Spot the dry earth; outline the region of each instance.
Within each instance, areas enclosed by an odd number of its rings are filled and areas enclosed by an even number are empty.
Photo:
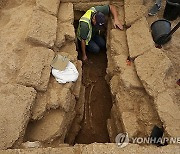
[[[180,153],[179,145],[169,145],[165,147],[158,148],[150,145],[142,146],[131,144],[122,150],[114,143],[115,136],[119,133],[127,132],[130,137],[146,137],[150,135],[154,124],[165,129],[164,137],[176,137],[180,135],[180,87],[175,83],[180,77],[180,38],[180,30],[177,30],[173,35],[172,39],[160,49],[156,48],[151,36],[150,26],[155,20],[163,18],[163,13],[165,5],[164,1],[161,9],[156,16],[150,17],[147,15],[149,8],[153,5],[154,1],[142,0],[116,0],[112,1],[84,0],[0,0],[0,7],[0,97],[0,145],[1,153],[57,153],[61,150],[64,153],[133,153],[152,152],[157,153],[161,152],[165,153]],[[85,104],[85,95],[87,91],[82,83],[82,63],[77,58],[77,54],[75,40],[75,30],[73,26],[73,21],[78,20],[82,12],[95,5],[114,3],[118,11],[118,16],[122,24],[130,24],[131,26],[128,30],[121,31],[112,27],[112,16],[109,17],[107,28],[107,66],[105,79],[109,85],[112,98],[113,106],[109,105],[111,112],[106,114],[109,119],[99,126],[106,126],[111,144],[97,144],[69,146],[63,143],[73,144],[76,136],[82,127],[82,122]],[[78,69],[80,75],[76,83],[58,84],[51,74],[51,69],[50,64],[55,54],[60,54],[69,58],[75,65]],[[37,149],[17,150],[12,149],[24,148],[25,141],[40,141],[42,148]],[[127,56],[136,57],[133,63],[129,67],[126,63]],[[173,28],[178,23],[180,18],[171,22]],[[73,14],[78,11],[80,14]],[[57,147],[55,148],[47,148],[45,147]]]

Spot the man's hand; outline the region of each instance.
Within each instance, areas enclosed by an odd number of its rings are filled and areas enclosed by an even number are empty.
[[[114,20],[114,28],[120,28],[118,29],[123,30],[123,27],[121,23],[120,25],[120,21],[117,19],[118,20]]]
[[[82,61],[85,62],[88,60],[86,53],[86,47],[85,40],[81,40],[81,44],[82,54]]]
[[[123,27],[120,23],[119,19],[118,18],[118,14],[115,6],[111,5],[108,6],[110,6],[110,10],[112,14],[114,19],[114,23],[113,24],[116,29],[117,27],[121,30],[123,30]]]
[[[85,54],[82,58],[82,61],[85,62],[88,60],[87,56]]]

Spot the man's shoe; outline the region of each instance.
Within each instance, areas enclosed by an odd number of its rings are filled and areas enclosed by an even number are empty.
[[[156,15],[159,10],[160,10],[161,6],[160,4],[155,3],[154,5],[149,11],[148,15],[152,16]]]

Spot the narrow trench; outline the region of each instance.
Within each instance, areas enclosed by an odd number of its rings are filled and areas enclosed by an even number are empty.
[[[110,112],[112,107],[112,101],[110,89],[105,79],[106,73],[107,64],[107,60],[106,51],[101,51],[97,54],[95,54],[87,52],[87,54],[89,62],[88,64],[83,64],[83,78],[82,82],[86,89],[85,90],[85,107],[83,120],[81,125],[81,129],[78,135],[76,136],[75,143],[80,144],[89,144],[94,142],[105,143],[110,142],[109,136],[107,128],[107,120],[110,116]],[[77,29],[78,21],[78,20],[74,22],[74,24],[75,29]]]
[[[96,142],[104,143],[109,142],[109,137],[107,129],[107,124],[106,122],[110,115],[110,112],[112,107],[112,103],[110,91],[105,79],[107,63],[106,55],[105,51],[101,51],[100,53],[95,55],[91,54],[87,54],[89,59],[93,63],[87,65],[83,65],[83,85],[86,87],[85,98],[86,99],[85,104],[84,118],[82,124],[82,128],[77,137],[76,138],[75,142],[81,144],[87,144],[91,143]]]

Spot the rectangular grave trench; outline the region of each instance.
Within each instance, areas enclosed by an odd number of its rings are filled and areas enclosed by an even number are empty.
[[[100,52],[96,54],[90,52],[86,52],[87,54],[88,60],[88,64],[83,64],[82,82],[86,89],[85,90],[85,102],[84,115],[83,120],[81,124],[81,128],[76,138],[74,143],[79,144],[88,144],[96,142],[101,143],[106,143],[110,142],[109,136],[107,128],[107,119],[110,118],[110,114],[112,106],[112,100],[111,95],[110,88],[105,79],[106,73],[107,63],[107,59],[106,50],[100,50]],[[74,26],[76,30],[77,30],[80,17],[86,12],[82,11],[75,10],[74,13],[74,18],[75,18],[74,22]],[[105,27],[101,35],[106,39],[106,35],[107,27]],[[81,54],[80,45],[78,48],[78,58],[81,59]]]

